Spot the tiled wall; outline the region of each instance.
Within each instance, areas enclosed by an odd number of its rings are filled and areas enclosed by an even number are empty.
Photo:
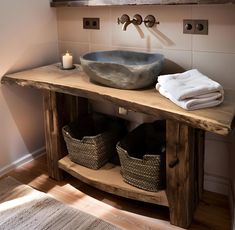
[[[119,7],[97,7],[57,8],[60,51],[62,52],[68,49],[74,53],[78,62],[79,55],[88,51],[114,49],[124,49],[145,51],[158,52],[163,53],[168,60],[165,70],[169,72],[177,70],[177,64],[179,69],[184,68],[184,69],[197,68],[210,77],[218,81],[226,88],[235,88],[235,84],[234,71],[235,67],[234,63],[235,57],[235,5],[204,5],[200,6],[143,6],[135,7],[131,6]],[[160,23],[156,28],[148,29],[143,25],[136,27],[132,25],[128,26],[127,31],[121,31],[121,25],[117,25],[117,20],[123,13],[127,13],[131,17],[138,12],[144,17],[149,14],[156,16]],[[187,18],[202,19],[209,19],[209,35],[186,35],[182,33],[182,20]],[[99,17],[101,20],[101,29],[97,31],[95,30],[84,30],[82,27],[82,17]]]
[[[166,60],[163,73],[177,72],[186,69],[197,68],[203,73],[222,84],[224,88],[235,89],[235,5],[193,5],[175,6],[136,6],[114,7],[97,7],[57,8],[57,15],[59,39],[59,47],[60,53],[70,50],[74,54],[76,62],[79,62],[79,56],[89,51],[116,49],[123,49],[155,52],[159,52],[165,55]],[[207,134],[206,143],[206,159],[205,166],[206,176],[205,180],[207,189],[225,193],[227,188],[229,153],[226,146],[230,144],[230,140],[216,135]],[[122,31],[122,26],[117,24],[117,18],[125,13],[132,17],[137,13],[142,15],[143,18],[149,14],[154,15],[160,23],[156,28],[148,29],[143,24],[137,28],[132,24],[128,26],[127,31]],[[191,18],[194,19],[209,19],[209,35],[188,35],[182,33],[182,20]],[[99,17],[101,21],[101,30],[84,30],[82,27],[82,21],[83,17]]]

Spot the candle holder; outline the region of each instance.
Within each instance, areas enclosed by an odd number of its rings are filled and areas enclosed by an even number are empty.
[[[67,51],[67,52],[61,55],[61,65],[60,69],[64,70],[68,70],[75,69],[76,67],[73,63],[73,58],[72,53],[71,53]]]
[[[63,70],[72,70],[76,68],[75,64],[74,66],[73,64],[72,67],[68,68],[64,68],[61,64],[60,69]]]

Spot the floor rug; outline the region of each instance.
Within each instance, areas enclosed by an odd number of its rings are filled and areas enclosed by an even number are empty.
[[[0,180],[0,230],[34,230],[51,229],[56,230],[60,229],[69,230],[73,230],[77,229],[84,230],[88,229],[93,230],[118,230],[119,228],[102,220],[91,215],[62,203],[44,193],[38,191],[27,185],[22,184],[11,177],[8,177]]]

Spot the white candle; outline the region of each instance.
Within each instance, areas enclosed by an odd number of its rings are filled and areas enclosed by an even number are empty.
[[[72,55],[70,55],[68,51],[67,51],[65,55],[62,56],[62,62],[63,68],[67,69],[72,68],[73,64],[73,59]]]

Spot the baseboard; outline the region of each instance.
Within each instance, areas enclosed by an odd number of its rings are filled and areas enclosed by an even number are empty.
[[[2,176],[7,173],[16,168],[19,166],[31,161],[31,160],[35,159],[44,154],[45,154],[45,147],[41,147],[43,148],[38,149],[30,154],[27,154],[19,159],[18,159],[10,164],[4,167],[0,170],[0,176]]]
[[[221,194],[228,196],[229,194],[230,186],[229,179],[223,177],[215,176],[217,175],[206,174],[205,172],[204,181],[204,189],[209,191]]]

